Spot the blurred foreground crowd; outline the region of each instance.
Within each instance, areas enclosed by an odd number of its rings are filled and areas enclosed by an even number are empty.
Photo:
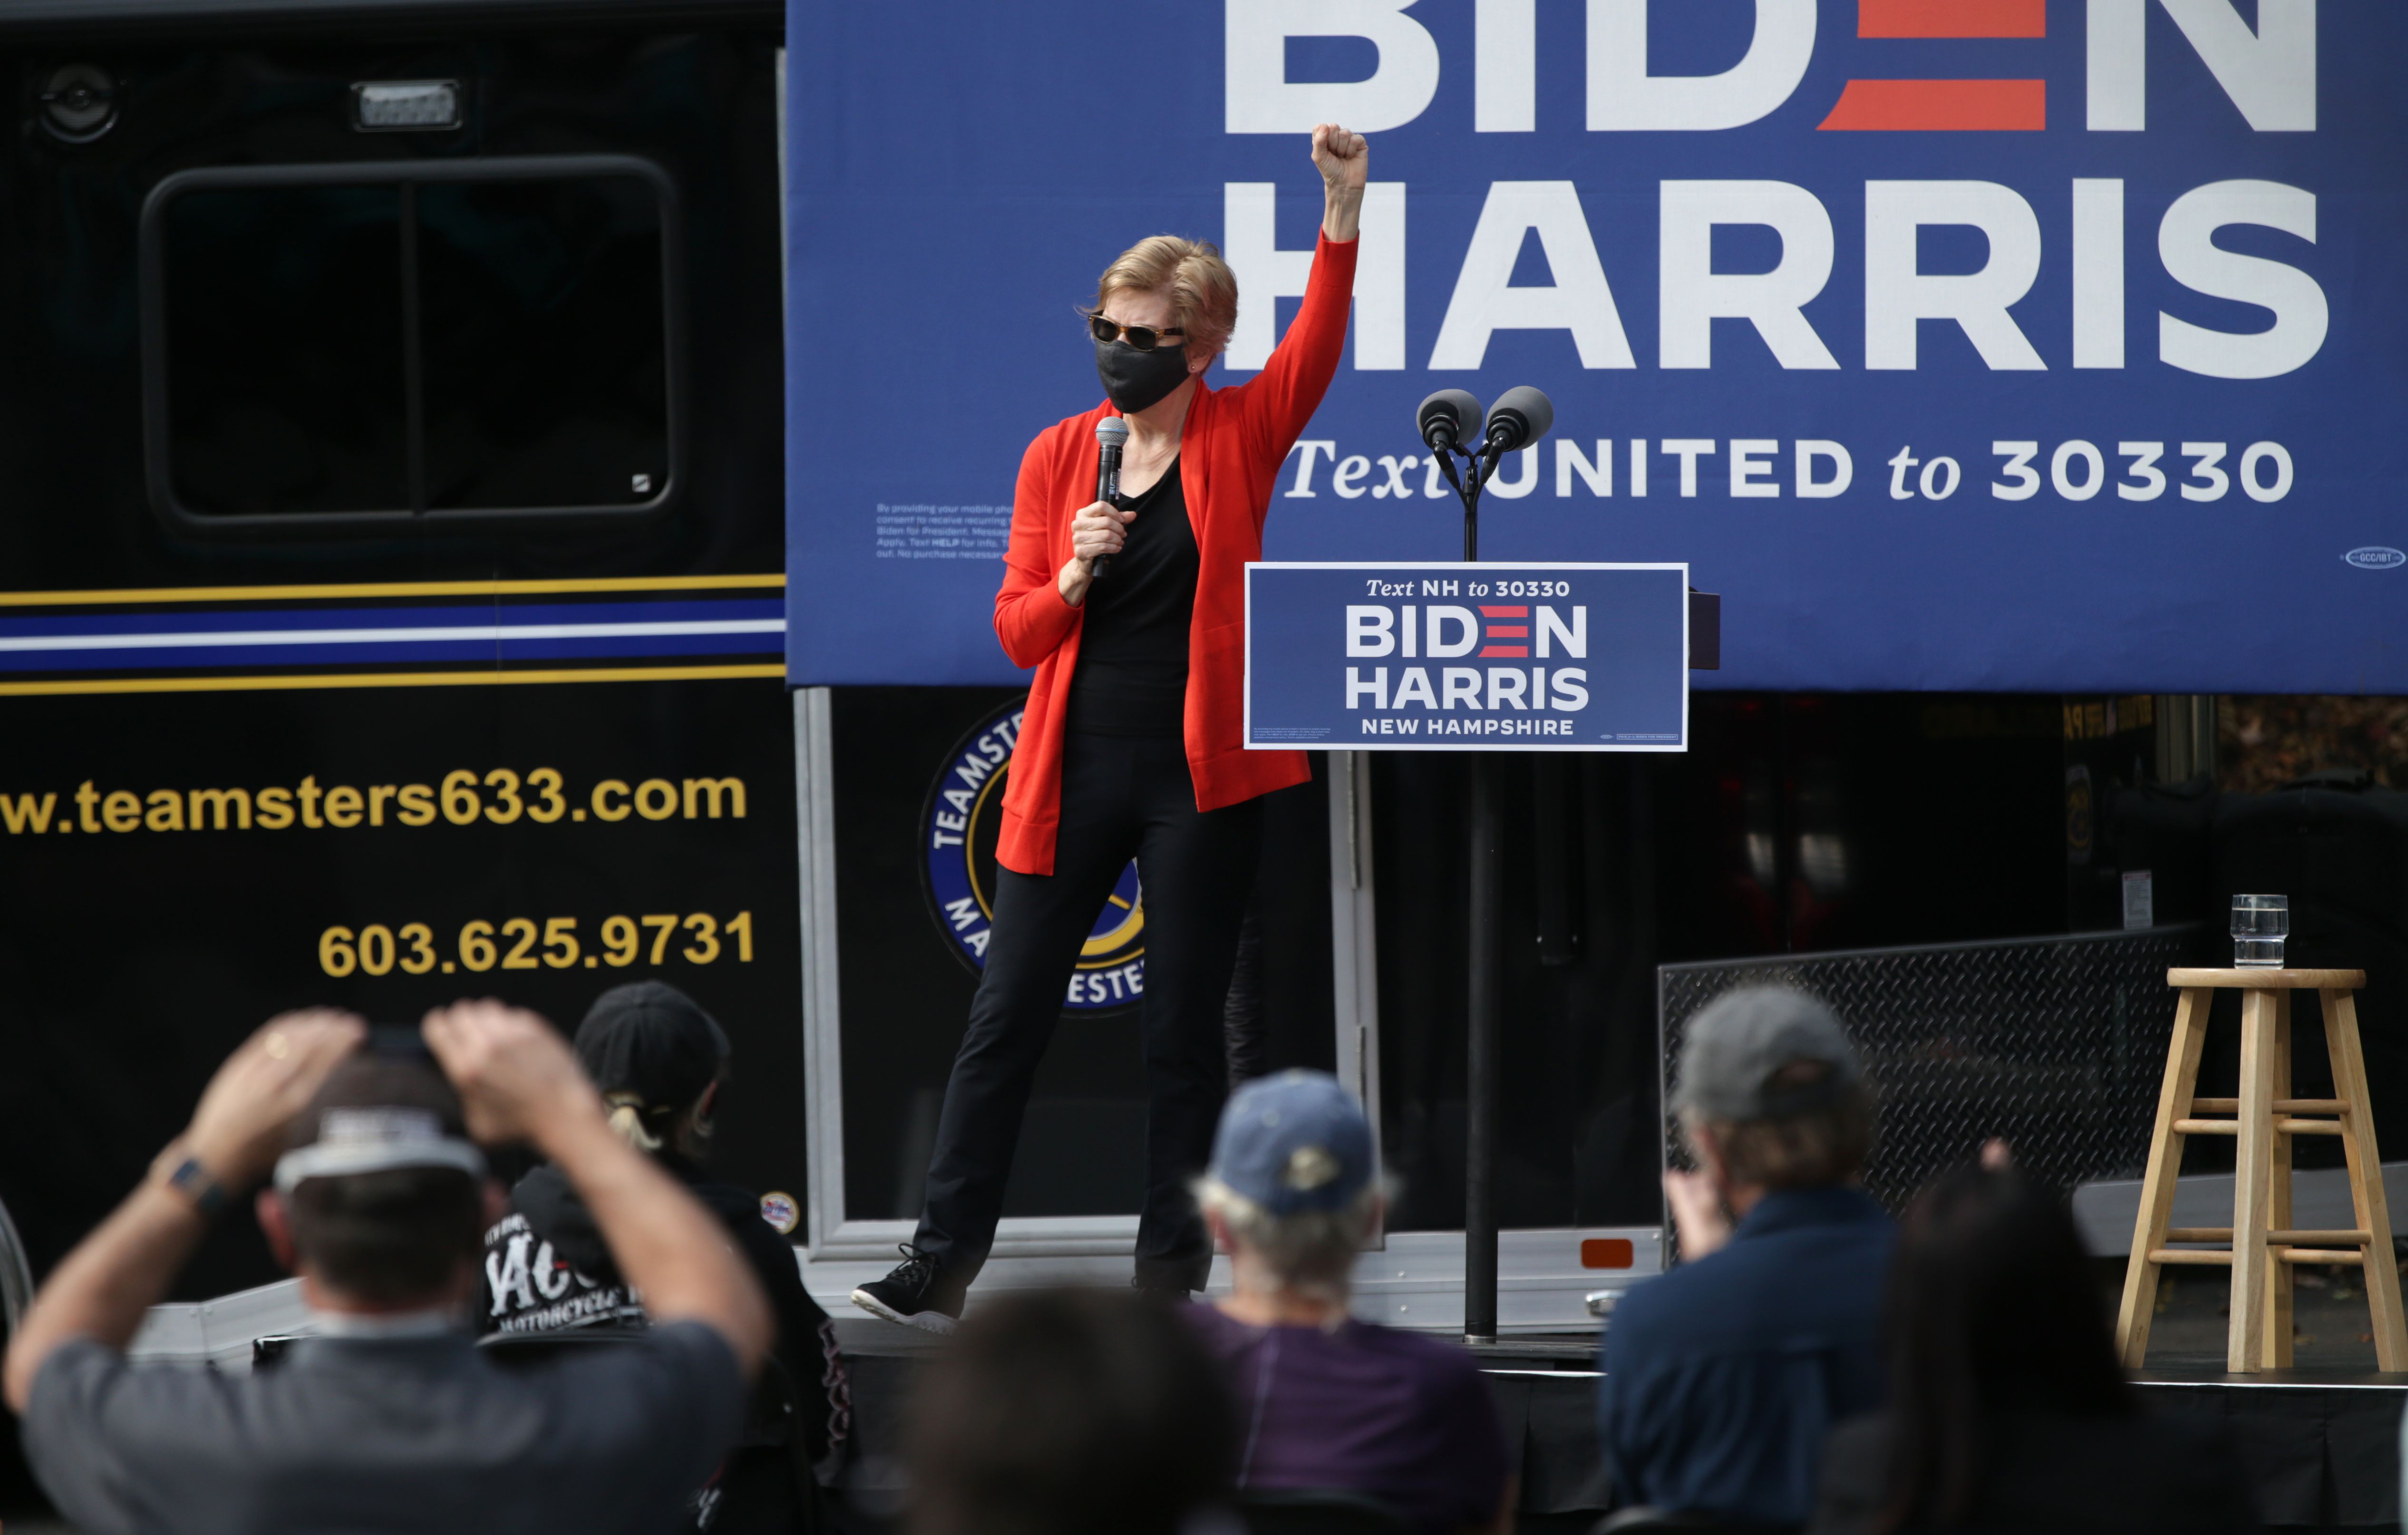
[[[44,1487],[81,1531],[810,1532],[865,1527],[834,1489],[852,1429],[847,1369],[835,1331],[752,1193],[712,1182],[705,1164],[729,1044],[710,1014],[673,988],[648,982],[606,992],[567,1043],[541,1018],[487,1000],[436,1011],[412,1033],[323,1011],[277,1017],[231,1055],[146,1181],[52,1272],[8,1349],[4,1386]],[[2249,1484],[2214,1430],[2144,1416],[2114,1356],[2101,1300],[2064,1204],[1996,1155],[1938,1179],[1896,1223],[1855,1184],[1874,1135],[1874,1101],[1839,1020],[1800,993],[1761,988],[1726,996],[1691,1025],[1674,1097],[1696,1168],[1666,1179],[1683,1261],[1626,1296],[1602,1347],[1598,1428],[1623,1530],[1708,1528],[1856,1532],[2059,1530],[2213,1532],[2256,1528]],[[1232,1283],[1217,1301],[1183,1305],[1134,1290],[1018,1292],[979,1306],[918,1376],[907,1434],[911,1535],[1200,1535],[1207,1530],[1509,1531],[1515,1522],[1514,1463],[1474,1358],[1449,1341],[1364,1323],[1349,1314],[1354,1264],[1381,1228],[1386,1197],[1362,1106],[1326,1075],[1287,1071],[1235,1092],[1195,1193]],[[253,1211],[279,1259],[298,1275],[310,1334],[247,1374],[129,1361],[127,1345],[215,1217],[254,1187]],[[487,1147],[532,1145],[543,1162],[509,1189],[488,1173]]]

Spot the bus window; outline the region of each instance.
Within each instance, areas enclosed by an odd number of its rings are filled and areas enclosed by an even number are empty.
[[[419,189],[419,248],[423,290],[428,505],[437,508],[494,509],[644,504],[666,479],[667,419],[660,207],[650,186],[630,177],[441,184]]]
[[[197,534],[570,514],[610,516],[660,510],[678,488],[679,410],[669,187],[656,167],[617,156],[195,171],[161,184],[145,219],[144,337],[152,500],[171,523]]]
[[[408,507],[398,187],[223,187],[194,192],[169,205],[165,222],[168,449],[177,499],[197,516],[362,512]]]

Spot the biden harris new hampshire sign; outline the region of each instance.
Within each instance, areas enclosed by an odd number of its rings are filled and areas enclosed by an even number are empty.
[[[1451,562],[1421,565],[1254,564],[1246,568],[1245,743],[1249,749],[1626,751],[1678,752],[1686,749],[1688,600],[1684,567]]]
[[[1334,384],[1269,492],[1264,558],[1276,562],[1443,561],[1458,547],[1459,512],[1412,429],[1413,404],[1435,388],[1538,384],[1557,403],[1554,434],[1505,464],[1484,504],[1483,553],[1508,561],[1688,565],[1696,586],[1725,595],[1721,688],[2408,692],[2408,3],[2396,0],[1151,0],[1100,14],[1083,0],[926,8],[794,0],[789,60],[790,677],[797,683],[1013,681],[990,624],[1022,452],[1039,429],[1102,397],[1075,307],[1122,249],[1158,231],[1217,241],[1240,281],[1239,325],[1211,381],[1238,384],[1262,366],[1303,292],[1322,199],[1306,136],[1323,120],[1365,132],[1372,149],[1349,345]],[[890,451],[841,451],[866,411],[906,426]]]

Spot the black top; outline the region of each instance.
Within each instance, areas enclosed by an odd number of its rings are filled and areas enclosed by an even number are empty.
[[[2000,1417],[1984,1438],[1991,1460],[1962,1535],[2238,1535],[2259,1528],[2251,1482],[2221,1422],[2173,1417],[2078,1418],[2053,1413],[2019,1413]],[[1841,1425],[1828,1441],[1816,1513],[1807,1535],[1853,1535],[1870,1529],[1884,1501],[1892,1428],[1887,1417],[1875,1414]]]
[[[1092,735],[1180,738],[1182,734],[1190,630],[1201,560],[1182,493],[1179,462],[1175,459],[1157,482],[1141,495],[1116,497],[1117,506],[1135,511],[1123,550],[1111,558],[1106,574],[1088,587],[1079,654],[1070,686],[1067,728]]]
[[[588,1207],[557,1167],[547,1164],[527,1174],[511,1191],[510,1214],[487,1232],[483,1293],[475,1326],[480,1333],[539,1333],[592,1327],[614,1329],[647,1326],[641,1301],[624,1283]],[[758,1199],[746,1190],[710,1181],[698,1164],[666,1152],[654,1160],[721,1220],[762,1283],[779,1325],[775,1354],[806,1407],[804,1429],[810,1458],[817,1460],[849,1427],[850,1388],[830,1320],[802,1284],[793,1246],[762,1218]],[[824,1399],[824,1413],[809,1410],[814,1399]]]

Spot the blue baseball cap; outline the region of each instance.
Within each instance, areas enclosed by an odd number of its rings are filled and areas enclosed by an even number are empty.
[[[1276,1216],[1340,1211],[1356,1200],[1375,1172],[1371,1131],[1359,1101],[1330,1074],[1296,1069],[1245,1083],[1229,1098],[1221,1119],[1213,1148],[1211,1175],[1235,1193]]]

